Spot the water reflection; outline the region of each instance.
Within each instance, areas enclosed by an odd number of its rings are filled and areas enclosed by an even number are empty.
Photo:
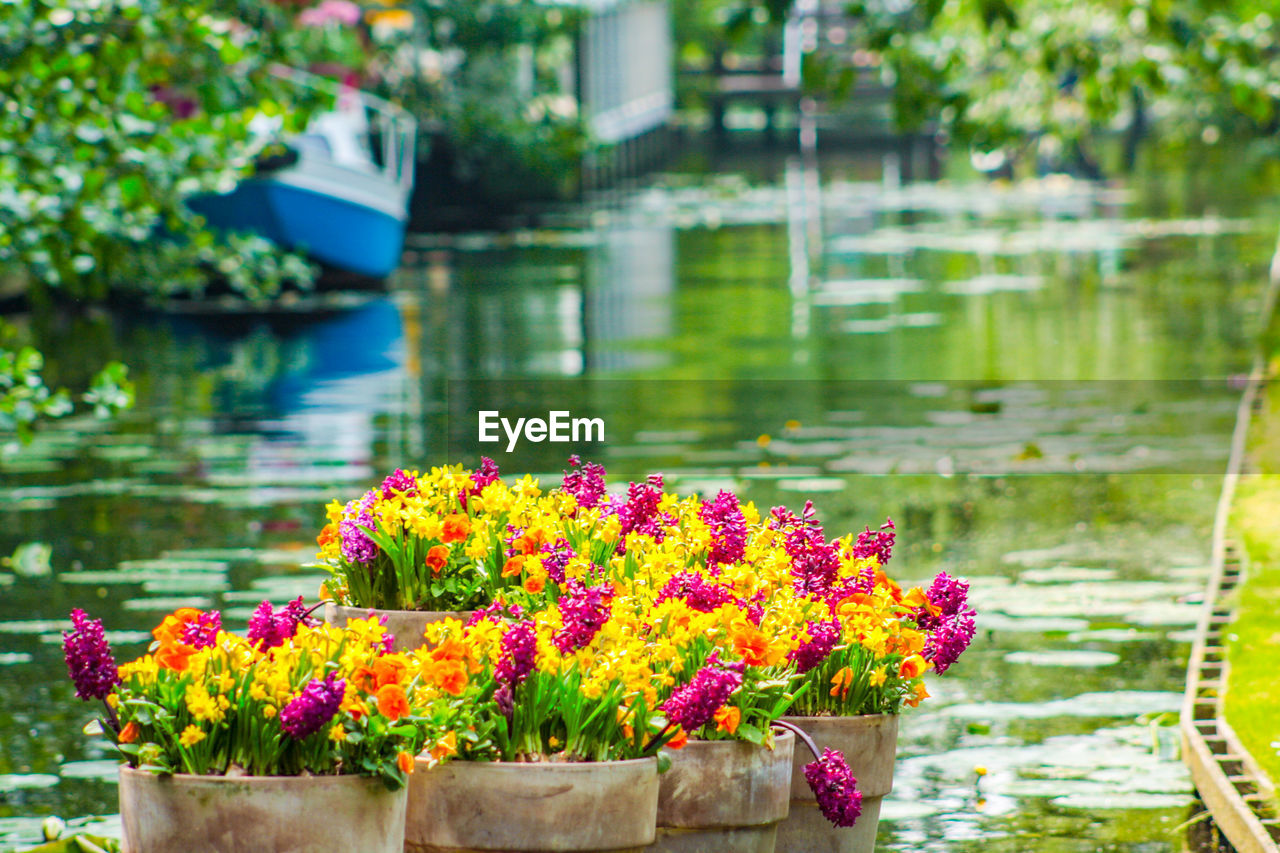
[[[923,185],[845,178],[877,169],[790,161],[768,182],[681,175],[609,207],[569,211],[564,228],[434,241],[384,297],[273,317],[124,316],[52,332],[45,348],[87,362],[123,356],[139,381],[139,407],[112,428],[81,418],[52,426],[19,456],[0,461],[0,554],[30,542],[48,544],[50,573],[0,571],[0,734],[9,746],[0,758],[0,843],[35,840],[39,814],[109,814],[116,810],[106,748],[78,733],[93,711],[73,700],[56,645],[71,606],[103,617],[126,658],[143,650],[149,623],[180,602],[222,607],[232,627],[262,598],[314,597],[313,539],[328,499],[350,496],[397,465],[429,465],[450,454],[450,412],[523,394],[536,406],[563,394],[610,425],[608,448],[585,448],[622,481],[662,469],[680,491],[735,488],[762,507],[815,497],[831,533],[894,517],[901,533],[897,574],[919,581],[942,569],[972,578],[981,634],[961,666],[929,686],[935,697],[904,720],[894,794],[884,802],[879,850],[1172,850],[1190,787],[1160,721],[1176,703],[1234,395],[1225,378],[1244,368],[1257,323],[1252,306],[1273,241],[1263,207],[1237,199],[1218,217],[1193,197],[1172,200],[1140,183],[1129,192],[1059,180],[1007,186]],[[541,445],[498,458],[509,472],[561,470],[570,448]],[[473,463],[479,446],[451,448]]]

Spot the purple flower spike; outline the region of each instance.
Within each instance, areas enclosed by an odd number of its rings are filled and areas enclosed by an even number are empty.
[[[704,503],[700,512],[701,520],[710,528],[712,535],[712,543],[708,556],[708,567],[714,573],[718,573],[719,566],[734,564],[744,557],[747,532],[746,523],[737,496],[730,492],[721,490],[712,503]]]
[[[564,472],[563,490],[575,496],[578,506],[589,509],[597,506],[606,493],[605,480],[605,469],[601,464],[589,462],[584,465],[576,454],[569,457],[569,464],[574,470]]]
[[[118,670],[105,636],[101,620],[88,618],[84,611],[77,608],[71,612],[73,631],[63,633],[64,654],[70,676],[76,687],[76,695],[83,700],[105,699],[119,682]]]
[[[566,539],[560,537],[554,545],[547,543],[542,545],[540,549],[543,566],[546,570],[550,579],[558,584],[563,584],[565,580],[565,570],[570,560],[575,556],[574,552]]]
[[[804,673],[822,664],[831,653],[840,638],[840,623],[835,619],[823,621],[810,621],[806,629],[811,639],[797,647],[789,656],[796,664],[798,673]]]
[[[381,495],[384,500],[388,500],[396,494],[400,494],[406,497],[416,496],[418,492],[417,482],[415,478],[401,469],[396,469],[392,474],[385,478],[381,486]]]
[[[887,564],[891,558],[896,536],[895,527],[891,519],[887,519],[885,524],[877,531],[872,532],[868,526],[864,532],[859,534],[853,553],[854,558],[864,559],[870,557],[875,557],[881,567]]]
[[[713,654],[708,660],[708,665],[698,671],[690,683],[674,690],[670,698],[661,706],[670,722],[678,724],[687,733],[695,732],[710,721],[716,712],[743,683],[743,674],[735,668],[722,668],[718,660],[718,656]]]
[[[855,779],[842,753],[825,747],[822,757],[804,766],[805,778],[816,797],[818,805],[824,816],[837,827],[852,827],[862,811],[862,794],[857,788]]]
[[[709,582],[700,574],[693,572],[680,572],[670,578],[659,593],[654,603],[659,604],[670,598],[678,598],[684,600],[690,608],[707,613],[736,600],[731,589],[719,583]]]
[[[375,559],[379,552],[378,546],[367,536],[365,529],[376,529],[376,523],[370,511],[380,494],[378,490],[371,490],[358,502],[349,502],[344,510],[344,515],[354,514],[354,518],[347,518],[339,523],[342,557],[348,563],[368,563]]]
[[[496,463],[490,457],[481,457],[481,468],[471,473],[472,487],[461,492],[459,496],[460,503],[463,509],[467,509],[469,498],[480,494],[486,486],[500,478],[499,469]]]
[[[936,673],[942,674],[952,665],[969,646],[975,633],[974,611],[970,610],[956,615],[941,624],[927,637],[922,653],[924,657],[932,662]]]
[[[559,602],[564,627],[553,636],[553,642],[559,651],[566,654],[589,644],[603,625],[607,622],[611,614],[613,591],[611,584],[603,583],[589,588],[576,579],[569,579]]]
[[[337,673],[331,672],[322,680],[314,679],[292,700],[280,711],[279,717],[283,730],[294,739],[301,740],[318,731],[329,722],[338,711],[345,693],[345,680],[335,680]]]
[[[196,649],[209,648],[215,645],[217,634],[221,629],[221,615],[219,611],[214,610],[201,613],[197,620],[187,623],[184,627],[182,642]]]
[[[495,668],[495,675],[498,680],[513,686],[520,684],[534,668],[536,661],[536,638],[533,621],[523,621],[511,626],[503,636],[500,645],[502,655]]]
[[[301,595],[276,613],[268,601],[264,601],[257,607],[249,620],[247,638],[259,644],[259,649],[263,651],[280,646],[295,635],[299,624],[311,626],[319,624],[318,620],[307,617],[303,600]]]

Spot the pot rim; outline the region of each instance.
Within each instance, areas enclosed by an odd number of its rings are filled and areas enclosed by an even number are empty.
[[[367,615],[370,611],[380,614],[402,614],[406,616],[433,614],[443,614],[469,617],[476,610],[398,610],[385,608],[363,607],[352,605],[345,605],[337,604],[331,601],[325,601],[325,608],[326,613],[331,609],[335,610],[337,615],[345,615],[349,616],[353,614]]]
[[[165,779],[182,782],[186,784],[220,784],[231,783],[260,785],[281,784],[298,781],[335,784],[341,781],[360,780],[382,784],[377,777],[363,774],[293,775],[254,775],[232,776],[205,774],[167,773],[158,773],[145,769],[132,767],[122,762],[119,767],[121,777]],[[406,785],[395,791],[387,791],[394,794],[407,789]]]
[[[881,713],[876,714],[852,715],[807,715],[785,714],[778,719],[789,720],[793,719],[810,720],[866,720],[896,718],[901,718],[903,714]]]
[[[532,768],[548,768],[567,773],[584,773],[603,767],[625,767],[639,769],[642,765],[652,764],[656,772],[657,760],[656,756],[633,759],[624,759],[584,762],[518,762],[451,760],[437,765],[431,770],[465,766],[480,772],[523,772]]]
[[[735,738],[711,740],[706,740],[690,738],[684,747],[673,752],[681,752],[692,747],[701,749],[719,745],[731,744],[769,751],[776,751],[777,746],[772,750],[762,744],[754,744],[744,740]],[[788,730],[779,728],[774,730],[775,742],[784,740],[788,738],[795,739],[795,734]],[[664,750],[670,747],[663,747]]]

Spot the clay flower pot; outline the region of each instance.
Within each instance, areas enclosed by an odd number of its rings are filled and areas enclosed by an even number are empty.
[[[657,841],[652,850],[674,853],[708,853],[727,849],[747,853],[773,853],[778,822],[788,815],[795,735],[790,732],[777,732],[773,749],[736,740],[710,741],[690,740],[680,751],[666,750],[672,766],[660,776]]]
[[[195,848],[227,853],[346,853],[357,850],[367,853],[396,853],[402,849],[408,788],[390,792],[380,779],[355,775],[296,777],[241,777],[161,775],[124,766],[120,767],[119,798],[123,832],[123,848],[126,853],[187,853]]]
[[[847,717],[785,717],[781,718],[807,732],[820,748],[831,748],[842,752],[862,793],[862,812],[853,828],[836,829],[822,816],[803,774],[803,767],[813,760],[807,749],[799,748],[795,750],[791,784],[791,809],[788,818],[778,827],[777,853],[823,853],[827,851],[846,853],[873,853],[882,798],[891,791],[899,721],[898,715],[881,714]]]
[[[656,757],[621,761],[570,763],[514,763],[451,761],[430,769],[421,759],[410,779],[404,849],[410,853],[435,853],[439,851],[592,851],[639,850],[654,841],[659,787]]]
[[[338,605],[332,602],[326,602],[324,610],[324,618],[327,623],[341,627],[346,625],[348,619],[366,619],[370,614],[387,619],[385,625],[395,638],[393,651],[399,652],[416,650],[425,644],[423,634],[428,624],[451,618],[458,619],[465,623],[475,611],[408,611],[353,607]]]

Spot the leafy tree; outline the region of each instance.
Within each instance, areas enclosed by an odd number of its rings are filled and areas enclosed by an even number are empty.
[[[320,101],[272,74],[275,64],[304,65],[318,58],[316,35],[293,24],[291,7],[251,0],[0,0],[0,265],[19,268],[40,290],[53,288],[77,298],[100,299],[114,286],[161,294],[198,289],[211,271],[250,297],[268,293],[284,279],[310,281],[310,270],[296,257],[283,256],[259,237],[215,237],[183,203],[192,193],[228,191],[272,140],[269,134],[251,133],[251,123],[260,117],[277,120],[282,131],[299,128]]]

